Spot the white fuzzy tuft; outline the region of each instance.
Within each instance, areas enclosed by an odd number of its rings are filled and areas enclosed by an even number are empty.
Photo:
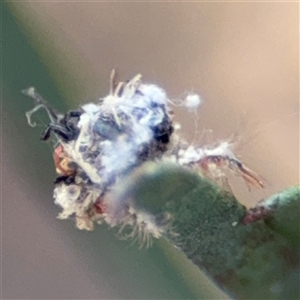
[[[202,101],[199,95],[197,94],[190,94],[185,98],[184,102],[184,106],[191,112],[195,112],[199,107],[202,103]]]

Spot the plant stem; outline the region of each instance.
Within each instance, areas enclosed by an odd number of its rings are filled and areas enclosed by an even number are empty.
[[[243,220],[247,213],[246,208],[235,199],[233,195],[221,189],[211,181],[201,177],[197,173],[175,166],[162,164],[158,166],[146,166],[135,174],[130,184],[124,182],[122,196],[132,198],[137,209],[149,212],[155,216],[157,224],[163,224],[164,216],[168,215],[168,224],[163,225],[165,229],[163,235],[170,243],[180,250],[200,268],[205,271],[221,288],[234,298],[241,299],[299,299],[299,217],[300,211],[299,186],[288,189],[271,197],[262,204],[268,213],[263,215],[260,219],[244,225]]]

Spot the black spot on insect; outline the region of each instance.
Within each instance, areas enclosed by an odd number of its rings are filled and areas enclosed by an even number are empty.
[[[67,185],[75,184],[75,177],[72,175],[67,176],[63,175],[61,176],[59,176],[55,179],[54,184],[65,183]]]
[[[151,127],[152,131],[153,131],[154,139],[163,144],[168,144],[171,136],[174,131],[174,128],[171,120],[166,112],[165,107],[161,106],[160,106],[164,113],[164,115],[163,119],[158,125]],[[157,107],[159,106],[157,105],[156,105]]]

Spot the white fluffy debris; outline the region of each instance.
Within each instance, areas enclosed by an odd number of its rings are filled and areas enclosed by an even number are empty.
[[[197,94],[188,94],[186,98],[184,100],[184,105],[187,109],[187,110],[191,112],[195,112],[199,107],[201,105],[202,101],[199,95]]]

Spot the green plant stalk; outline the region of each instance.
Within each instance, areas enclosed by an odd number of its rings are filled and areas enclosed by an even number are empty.
[[[180,250],[200,268],[205,271],[219,286],[233,298],[242,299],[299,299],[299,226],[300,204],[299,196],[300,190],[299,186],[292,187],[271,197],[266,201],[267,213],[257,220],[247,224],[242,224],[247,212],[245,207],[237,201],[233,195],[221,189],[211,181],[201,177],[196,173],[175,166],[160,164],[160,166],[147,166],[132,175],[120,184],[123,190],[122,197],[130,197],[138,208],[151,213],[159,220],[166,214],[171,217],[163,235],[170,243]]]

